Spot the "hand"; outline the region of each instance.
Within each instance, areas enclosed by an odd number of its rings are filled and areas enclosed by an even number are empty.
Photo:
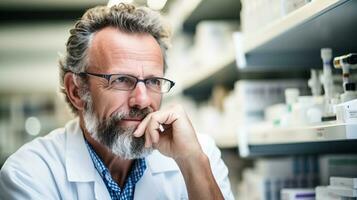
[[[187,115],[182,106],[176,105],[164,110],[162,110],[151,113],[139,124],[137,128],[133,134],[136,137],[140,137],[145,134],[145,147],[153,147],[159,150],[163,154],[167,156],[171,157],[176,160],[180,160],[190,158],[194,158],[198,156],[203,152],[197,138],[196,134],[192,125]],[[159,129],[161,123],[166,130],[162,133]]]
[[[162,110],[151,113],[139,124],[133,134],[136,138],[145,135],[145,147],[153,147],[159,150],[161,153],[174,159],[178,165],[184,178],[188,193],[189,199],[224,199],[222,194],[213,176],[208,158],[203,152],[199,143],[193,127],[184,109],[180,106],[176,105],[166,110]],[[165,131],[161,133],[159,129],[160,125],[166,127]]]

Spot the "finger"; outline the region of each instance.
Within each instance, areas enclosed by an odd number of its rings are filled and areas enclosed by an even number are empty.
[[[161,123],[156,118],[154,114],[153,117],[151,117],[150,121],[147,126],[146,130],[146,134],[149,134],[151,138],[152,143],[156,144],[157,142],[158,144],[160,136],[159,133],[160,135],[159,128]]]
[[[159,142],[159,138],[160,138],[158,131],[149,131],[147,128],[145,135],[147,135],[150,140],[151,144],[150,145],[152,146],[157,143]]]
[[[147,148],[154,147],[154,145],[158,143],[160,139],[160,137],[158,133],[155,133],[147,131],[145,133],[146,142],[145,140],[145,147]]]
[[[134,137],[141,137],[145,132],[145,130],[149,121],[150,121],[151,117],[152,114],[150,114],[146,116],[138,126],[134,132],[134,134],[133,132]]]
[[[172,128],[172,124],[178,119],[178,115],[174,112],[170,110],[167,111],[159,112],[154,113],[151,117],[150,121],[151,121],[155,122],[150,125],[154,126],[151,128],[155,128],[159,131],[163,129],[164,130],[169,129],[167,128]],[[161,132],[163,132],[162,130]]]
[[[148,148],[152,147],[152,143],[151,139],[150,134],[145,134],[145,148]]]
[[[157,112],[153,114],[152,115],[149,122],[148,123],[146,129],[146,134],[150,134],[151,140],[153,144],[157,144],[158,143],[161,136],[160,133],[160,126],[162,130],[163,129],[163,125],[165,125],[165,127],[172,126],[171,124],[176,120],[176,118],[172,116],[175,116],[172,112],[167,111],[163,112]],[[165,130],[161,131],[164,132],[164,131]],[[169,124],[171,125],[166,125]]]
[[[163,127],[167,127],[169,125],[170,128],[172,128],[171,125],[176,121],[178,117],[174,112],[166,111],[158,111],[156,112],[151,113],[147,116],[146,116],[136,129],[133,134],[135,137],[139,137],[143,135],[148,130],[146,129],[150,130],[146,133],[149,133],[153,142],[159,141],[155,138],[160,136],[156,136],[155,133],[156,132],[158,133],[158,131],[160,124],[166,125]],[[153,133],[153,135],[150,134]]]

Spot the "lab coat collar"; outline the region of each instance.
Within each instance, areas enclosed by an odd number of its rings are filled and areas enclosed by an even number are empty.
[[[95,175],[96,171],[93,163],[91,159],[87,148],[85,142],[83,134],[79,124],[79,119],[77,118],[66,124],[65,128],[66,138],[66,167],[67,177],[69,181],[74,182],[88,182],[95,181]]]

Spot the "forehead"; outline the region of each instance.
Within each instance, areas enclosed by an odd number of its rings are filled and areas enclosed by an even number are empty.
[[[137,70],[141,67],[141,71],[163,71],[163,66],[164,64],[162,51],[159,44],[154,37],[147,33],[127,33],[112,27],[107,27],[94,34],[88,51],[89,59],[89,68],[93,70],[112,73],[119,72],[123,70]]]

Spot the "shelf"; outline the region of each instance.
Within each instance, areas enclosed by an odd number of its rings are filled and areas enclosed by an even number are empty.
[[[290,128],[268,128],[263,126],[259,128],[255,127],[251,128],[247,133],[246,138],[242,139],[240,138],[241,141],[248,141],[245,143],[239,143],[242,157],[267,156],[274,156],[294,154],[310,154],[333,153],[356,153],[357,151],[355,147],[357,144],[357,124],[334,124],[330,123],[314,126]]]
[[[211,67],[202,69],[202,70],[194,72],[195,73],[188,74],[187,78],[182,82],[184,83],[183,88],[183,94],[185,95],[192,96],[194,99],[199,100],[207,99],[211,94],[212,89],[216,85],[224,85],[230,88],[233,88],[235,80],[239,79],[238,78],[238,70],[234,59],[233,57],[227,59],[221,63]]]
[[[334,55],[339,55],[357,51],[357,39],[356,35],[357,31],[357,1],[351,0],[316,0],[311,2],[255,33],[250,33],[244,36],[242,47],[242,54],[245,59],[239,60],[240,67],[271,68],[277,68],[281,69],[286,67],[293,68],[316,68],[322,65],[320,57],[320,49],[324,47],[332,47]]]
[[[236,148],[238,147],[238,143],[237,136],[232,132],[230,133],[222,132],[220,133],[215,135],[211,135],[211,137],[215,140],[216,144],[219,148],[226,148],[224,149],[231,148]]]
[[[185,83],[182,88],[183,88],[183,94],[191,97],[197,101],[207,100],[210,96],[215,85],[221,85],[228,89],[233,89],[234,85],[237,80],[244,79],[253,79],[257,80],[264,79],[295,78],[303,78],[307,79],[309,76],[309,71],[305,70],[296,69],[290,70],[256,70],[252,68],[240,69],[237,67],[235,59],[233,57],[229,57],[221,63],[209,68],[205,68],[199,71],[195,71],[187,75],[186,79],[181,82]]]
[[[238,145],[236,141],[236,140],[225,141],[219,140],[217,141],[216,142],[217,147],[221,148],[221,149],[236,148],[238,147]]]
[[[304,127],[278,128],[270,128],[262,126],[260,129],[258,126],[251,129],[248,134],[248,144],[267,144],[284,143],[307,142],[336,140],[353,139],[357,139],[357,124],[335,124],[330,123],[326,124],[311,126]]]
[[[314,154],[353,154],[357,153],[357,140],[341,140],[337,141],[326,141],[312,142],[294,143],[276,144],[254,145],[248,145],[249,150],[249,154],[243,157],[250,157],[250,158],[254,157],[277,156],[284,156]],[[240,149],[241,151],[241,146]]]
[[[241,4],[239,0],[219,0],[221,1],[213,0],[201,0],[198,4],[185,20],[184,19],[183,26],[183,30],[186,32],[191,32],[191,33],[195,32],[196,25],[203,20],[230,20],[235,21],[239,24]]]

